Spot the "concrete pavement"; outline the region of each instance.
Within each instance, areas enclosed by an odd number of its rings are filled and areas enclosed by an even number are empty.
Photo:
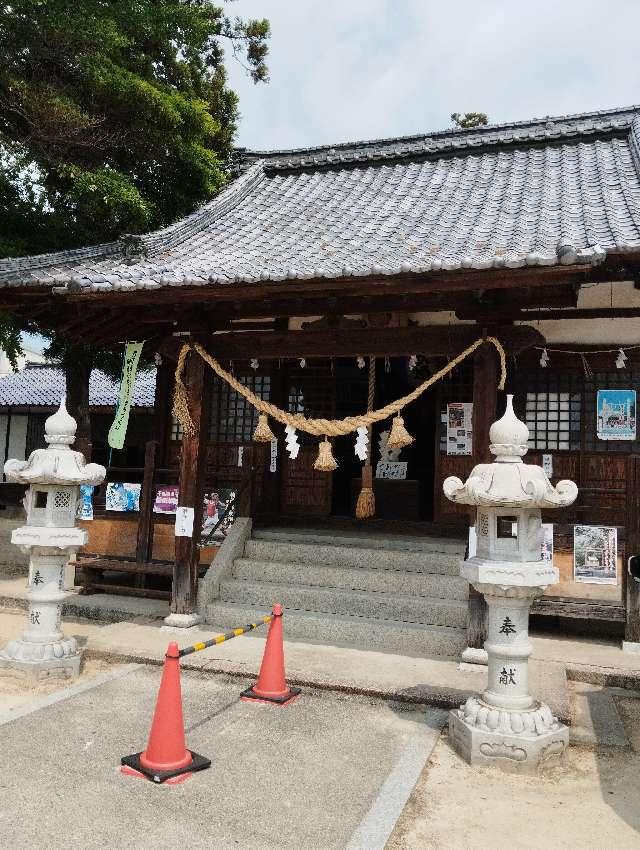
[[[438,709],[398,708],[389,702],[309,690],[299,700],[284,708],[239,702],[240,680],[194,670],[182,672],[183,698],[188,746],[212,758],[212,767],[177,786],[161,786],[119,774],[119,757],[145,747],[160,676],[157,667],[126,669],[122,675],[89,687],[1,726],[4,765],[11,767],[0,787],[0,830],[6,850],[29,850],[38,846],[62,850],[72,847],[96,850],[149,846],[161,850],[229,850],[242,847],[342,850],[382,850],[440,733],[446,714]]]

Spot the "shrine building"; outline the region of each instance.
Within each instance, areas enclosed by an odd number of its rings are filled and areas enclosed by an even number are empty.
[[[118,471],[121,480],[141,483],[140,515],[111,516],[108,521],[135,523],[130,552],[94,551],[87,590],[104,589],[100,570],[137,574],[132,593],[169,597],[174,614],[196,612],[215,624],[236,612],[268,610],[274,594],[290,610],[291,636],[313,637],[330,614],[337,638],[367,646],[450,654],[479,643],[482,627],[477,597],[458,577],[457,562],[468,544],[469,509],[446,500],[441,484],[451,474],[465,480],[474,464],[488,459],[489,427],[504,409],[498,341],[506,356],[506,391],[515,394],[515,411],[530,427],[528,461],[543,465],[553,484],[568,477],[580,488],[575,505],[553,518],[545,545],[554,555],[562,579],[533,607],[534,623],[575,625],[640,642],[640,586],[627,571],[627,558],[640,552],[640,457],[635,394],[640,388],[640,106],[468,129],[292,150],[237,151],[225,190],[193,214],[159,231],[71,251],[0,261],[0,304],[4,310],[58,329],[72,341],[111,344],[144,339],[148,351],[159,353],[154,422],[144,470]],[[309,433],[296,427],[293,452],[282,420],[267,414],[267,442],[252,440],[261,413],[224,375],[288,415],[333,422],[383,408],[410,393],[477,342],[477,348],[400,410],[404,428],[415,440],[398,450],[385,445],[397,413],[371,424],[367,458],[355,454],[357,434]],[[243,529],[216,577],[216,546],[231,547],[232,527],[201,541],[205,496],[215,492]],[[193,508],[194,533],[175,537],[175,554],[167,549],[175,517],[154,512],[158,488],[177,485],[180,507]],[[172,414],[174,378],[181,350],[190,428]],[[372,468],[375,516],[357,520],[356,504],[363,485],[363,464]],[[421,555],[433,566],[422,590],[415,575]],[[316,468],[324,437],[336,469]],[[364,551],[359,583],[351,581],[358,559],[345,556],[347,549]],[[434,637],[429,645],[405,637],[419,630]],[[197,343],[223,371],[215,371],[193,346]],[[388,637],[375,646],[369,640],[379,626]]]

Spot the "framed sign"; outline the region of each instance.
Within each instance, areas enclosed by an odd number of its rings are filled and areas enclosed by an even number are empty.
[[[597,390],[597,438],[604,440],[636,440],[636,390]]]

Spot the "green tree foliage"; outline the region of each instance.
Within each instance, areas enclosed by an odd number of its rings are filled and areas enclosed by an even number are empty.
[[[207,0],[0,0],[0,257],[19,256],[94,244],[160,227],[192,211],[223,188],[237,120],[237,96],[226,85],[224,45],[228,46],[256,83],[267,80],[266,58],[270,24],[265,20],[244,20],[229,17],[221,6]],[[110,353],[87,346],[70,346],[56,337],[48,353],[59,356],[71,381],[74,364],[82,357],[85,377],[93,366],[104,365]],[[17,326],[7,317],[0,321],[0,345],[13,357],[20,348]]]
[[[222,188],[237,118],[237,96],[226,86],[223,45],[227,41],[256,81],[266,79],[267,21],[232,20],[208,0],[18,0],[5,4],[0,0],[0,208],[12,225],[1,237],[0,250],[4,256],[67,248],[113,239],[125,232],[139,232],[158,227],[184,215]]]
[[[455,112],[451,114],[451,120],[453,124],[462,129],[470,129],[482,126],[486,126],[489,122],[488,117],[485,113],[477,112],[468,112],[463,114]]]

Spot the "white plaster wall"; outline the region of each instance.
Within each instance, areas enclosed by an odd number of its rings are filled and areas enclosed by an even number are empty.
[[[27,422],[28,418],[26,414],[14,414],[11,418],[8,452],[8,458],[24,460],[25,456],[27,428]],[[0,452],[4,453],[4,442],[0,444]]]
[[[640,315],[636,318],[594,319],[572,319],[548,322],[543,319],[544,311],[541,311],[539,320],[531,319],[520,324],[529,324],[540,330],[549,344],[557,343],[578,342],[589,344],[604,344],[608,347],[640,344]],[[632,282],[585,284],[579,292],[578,308],[640,308],[640,290],[635,289]]]

